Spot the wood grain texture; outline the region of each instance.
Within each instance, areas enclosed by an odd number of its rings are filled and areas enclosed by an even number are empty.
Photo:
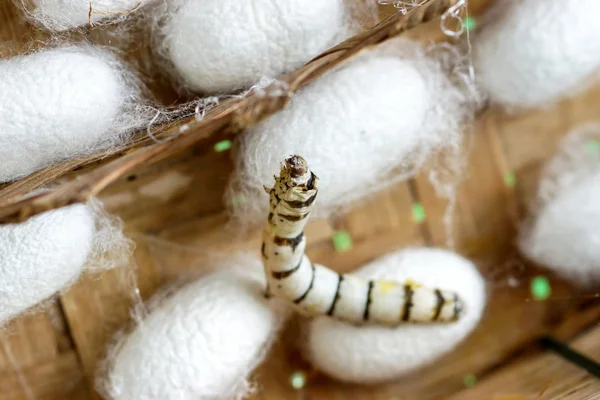
[[[476,261],[489,286],[489,302],[483,322],[465,342],[431,366],[396,381],[375,387],[343,385],[309,369],[297,347],[297,324],[293,320],[255,375],[259,390],[252,399],[279,400],[297,399],[326,400],[340,399],[423,400],[448,398],[480,400],[495,394],[532,396],[543,389],[552,375],[565,370],[565,381],[558,384],[548,399],[574,391],[568,399],[586,399],[597,386],[551,355],[539,355],[539,349],[531,345],[541,335],[549,332],[566,341],[599,320],[600,307],[593,299],[588,301],[581,292],[552,276],[553,301],[531,302],[528,286],[529,277],[544,272],[522,261],[513,249],[517,222],[525,215],[527,204],[535,192],[541,163],[553,154],[559,139],[572,127],[597,117],[594,103],[600,101],[600,86],[547,110],[510,115],[494,108],[483,114],[469,134],[474,143],[468,154],[469,166],[458,189],[451,230],[457,251]],[[206,270],[216,258],[238,250],[259,253],[260,231],[239,231],[228,225],[221,200],[232,166],[229,152],[216,153],[194,146],[170,158],[122,177],[101,194],[108,209],[125,219],[127,232],[138,243],[133,265],[99,275],[87,274],[42,312],[16,320],[1,334],[0,369],[0,400],[26,400],[101,399],[94,389],[95,374],[115,334],[129,325],[131,308],[140,298],[147,299],[171,281]],[[338,271],[349,272],[387,252],[411,246],[445,246],[448,241],[448,230],[443,221],[449,202],[438,197],[425,173],[409,182],[398,184],[335,218],[311,222],[307,230],[310,257]],[[10,0],[0,0],[0,55],[22,53],[32,40],[45,40],[47,35],[21,21]],[[167,103],[176,98],[167,81],[147,62],[151,54],[147,46],[139,44],[131,51],[155,93]],[[354,248],[341,254],[334,250],[331,235],[342,228],[352,235]],[[596,328],[574,343],[582,349],[598,352],[599,332]],[[307,371],[308,385],[301,391],[292,390],[288,380],[294,371]],[[422,223],[415,223],[411,209],[415,203],[421,203],[428,218]],[[481,384],[471,390],[463,391],[463,375],[476,374]],[[95,43],[105,43],[107,33],[95,30],[90,34]],[[516,173],[516,186],[508,187],[504,180],[507,173]],[[470,1],[473,10],[480,10],[490,2],[486,0]],[[528,378],[524,383],[511,376],[511,370]],[[519,362],[524,353],[532,358]]]
[[[69,398],[81,400],[89,399],[89,390],[84,378],[82,367],[68,331],[68,327],[58,303],[54,301],[47,304],[44,310],[16,319],[3,329],[0,336],[0,399],[20,400]]]
[[[448,398],[448,400],[592,400],[600,398],[600,380],[583,369],[548,350],[542,354],[524,358],[509,364],[487,377],[470,389],[464,390]],[[600,326],[596,326],[570,342],[570,346],[594,361],[600,362]]]

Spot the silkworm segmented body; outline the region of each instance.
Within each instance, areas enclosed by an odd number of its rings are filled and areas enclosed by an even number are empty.
[[[280,176],[275,176],[275,186],[271,189],[264,187],[270,197],[270,210],[263,235],[262,256],[268,284],[267,293],[289,300],[298,311],[307,316],[327,315],[351,323],[394,325],[409,322],[449,322],[458,320],[463,309],[463,305],[457,294],[439,289],[428,288],[411,281],[403,283],[388,281],[365,280],[356,276],[340,274],[320,265],[313,264],[305,254],[306,241],[304,228],[315,203],[318,191],[318,178],[308,167],[306,162],[301,156],[291,156],[281,167]]]

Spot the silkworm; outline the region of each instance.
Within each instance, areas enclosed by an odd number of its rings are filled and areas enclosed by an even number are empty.
[[[318,177],[311,171],[302,156],[294,155],[285,160],[280,169],[280,176],[275,176],[275,184],[273,188],[264,187],[270,198],[270,209],[263,235],[262,256],[267,282],[267,296],[277,296],[289,301],[296,310],[307,316],[320,316],[324,315],[355,324],[372,324],[393,325],[412,322],[426,323],[439,322],[449,322],[458,320],[463,310],[463,303],[456,293],[436,288],[429,288],[412,281],[403,282],[367,280],[348,274],[339,274],[326,267],[312,263],[305,253],[306,243],[304,228],[315,203],[318,192]]]

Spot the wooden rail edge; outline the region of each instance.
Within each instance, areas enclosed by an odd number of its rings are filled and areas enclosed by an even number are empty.
[[[232,137],[282,109],[288,104],[291,94],[365,49],[382,43],[425,22],[438,18],[457,4],[459,0],[425,0],[421,6],[413,8],[405,14],[396,13],[372,28],[343,42],[320,55],[298,70],[287,75],[261,92],[252,91],[243,98],[228,100],[211,110],[201,119],[191,116],[161,128],[154,136],[161,141],[156,142],[144,132],[137,135],[137,139],[125,147],[62,163],[38,172],[4,187],[0,192],[0,224],[22,222],[35,215],[72,204],[86,202],[92,197],[97,195],[109,185],[144,163],[152,164],[180,151],[201,144],[208,146],[227,137]],[[88,172],[82,172],[73,179],[59,185],[52,190],[34,196],[22,197],[35,189],[53,182],[74,170],[97,162],[98,166]],[[282,93],[282,85],[287,89]]]

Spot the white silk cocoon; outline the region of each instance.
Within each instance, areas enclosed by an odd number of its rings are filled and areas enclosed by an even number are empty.
[[[476,35],[473,41],[474,49],[474,63],[478,78],[482,86],[488,93],[492,101],[511,108],[537,107],[545,105],[571,95],[584,88],[600,71],[600,25],[597,17],[600,13],[600,2],[596,0],[567,1],[563,0],[508,0],[499,2],[482,24],[482,31]]]
[[[230,0],[178,0],[170,3],[166,10],[159,8],[158,12],[165,15],[159,32],[161,53],[169,60],[185,86],[194,91],[214,93],[222,93],[249,87],[264,77],[275,78],[299,67],[342,39],[349,32],[348,11],[343,0],[254,0],[250,1]]]
[[[486,293],[484,280],[473,263],[451,252],[439,249],[418,248],[404,250],[386,255],[368,264],[355,273],[359,276],[370,279],[394,280],[404,282],[409,279],[427,286],[454,291],[463,299],[465,307],[464,313],[458,322],[433,324],[406,324],[391,328],[382,326],[355,326],[325,316],[306,322],[306,335],[303,345],[306,358],[319,370],[341,381],[372,384],[393,379],[430,363],[453,349],[477,326],[486,304]]]
[[[122,264],[130,255],[131,250],[129,241],[123,236],[119,221],[105,215],[99,203],[94,201],[87,205],[78,204],[47,212],[31,218],[25,222],[17,224],[0,225],[0,303],[0,325],[14,317],[47,299],[67,286],[77,278],[83,269],[106,269]]]
[[[130,132],[141,125],[148,117],[141,104],[141,97],[136,80],[112,54],[100,49],[83,46],[69,46],[43,50],[32,54],[0,60],[0,177],[0,182],[11,181],[58,162],[122,143]]]
[[[94,24],[125,17],[144,3],[152,0],[29,0],[31,4],[25,6],[26,11],[33,20],[47,29],[57,31],[61,31],[83,26],[89,24],[90,20]],[[24,4],[25,0],[21,0]]]
[[[444,51],[427,51],[412,43],[403,41],[392,41],[385,46],[365,54],[330,72],[295,94],[287,108],[247,131],[238,138],[234,154],[236,167],[225,199],[234,217],[244,223],[255,223],[266,218],[268,204],[262,186],[273,186],[273,177],[279,170],[279,163],[294,153],[302,156],[319,179],[319,191],[315,213],[319,216],[327,215],[412,175],[430,155],[443,149],[458,149],[461,139],[462,124],[471,114],[472,86],[460,76],[449,74],[438,55]]]
[[[522,253],[531,260],[554,271],[563,277],[580,286],[592,286],[600,283],[600,198],[600,125],[584,125],[569,134],[563,141],[558,152],[545,168],[542,174],[538,198],[533,208],[531,218],[523,224],[519,244]]]
[[[110,400],[157,400],[241,399],[246,396],[252,388],[248,380],[249,375],[262,360],[283,320],[280,306],[264,298],[265,284],[260,260],[253,256],[241,258],[216,265],[217,271],[185,285],[167,297],[156,299],[149,315],[137,325],[131,333],[122,339],[111,353],[108,362],[108,378],[99,382]]]

